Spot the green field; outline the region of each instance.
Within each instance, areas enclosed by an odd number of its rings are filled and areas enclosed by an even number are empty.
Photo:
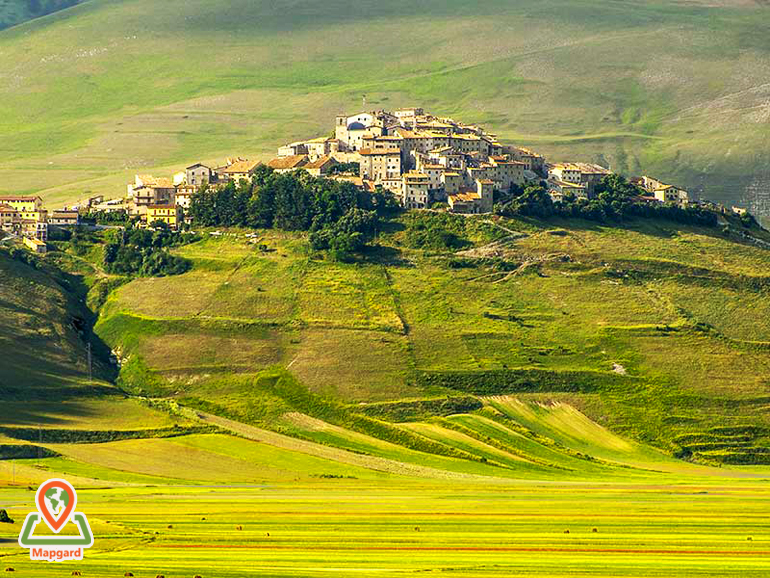
[[[4,71],[0,91],[1,192],[39,192],[51,207],[92,194],[120,196],[135,173],[167,174],[196,161],[218,162],[235,154],[267,159],[279,144],[329,133],[336,113],[359,110],[364,93],[371,108],[422,105],[433,112],[484,124],[503,139],[534,147],[552,158],[596,161],[626,173],[649,172],[717,200],[749,206],[756,214],[766,214],[768,132],[766,3],[752,0],[697,1],[498,0],[471,4],[457,1],[373,2],[295,2],[285,8],[265,1],[141,0],[90,0],[70,9],[0,32],[0,64]]]
[[[499,478],[500,468],[483,465],[475,475],[423,470],[384,472],[372,457],[368,467],[347,465],[345,456],[329,448],[265,433],[264,443],[225,436],[189,436],[176,441],[87,448],[79,455],[88,465],[74,457],[19,461],[15,467],[16,485],[11,485],[12,465],[0,461],[0,507],[7,508],[16,524],[0,524],[0,566],[24,577],[68,576],[77,569],[84,576],[158,576],[277,577],[352,576],[380,577],[421,573],[448,573],[467,577],[520,576],[726,577],[765,576],[770,566],[766,471],[743,472],[681,466],[666,473],[608,467],[592,482],[582,474],[560,475],[560,480]],[[61,566],[29,561],[28,555],[14,545],[23,518],[32,507],[33,492],[24,486],[61,472],[76,485],[79,495],[78,509],[87,515],[97,540],[84,561]],[[593,426],[586,428],[582,441],[608,456],[645,460],[647,467],[665,468],[667,461]],[[568,412],[538,421],[563,433],[562,440],[578,439],[569,427],[586,427],[585,419]],[[78,455],[69,448],[59,448],[71,456]],[[138,473],[145,468],[155,475]]]

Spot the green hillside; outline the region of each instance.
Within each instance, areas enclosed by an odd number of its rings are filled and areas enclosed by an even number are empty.
[[[102,310],[95,332],[125,359],[119,383],[130,392],[173,397],[183,404],[289,434],[311,435],[290,416],[297,413],[370,435],[412,444],[356,416],[361,413],[385,421],[408,421],[447,413],[436,410],[440,403],[423,402],[387,407],[391,402],[449,397],[450,414],[476,410],[514,420],[488,399],[512,395],[525,402],[568,403],[617,432],[657,446],[671,454],[712,463],[767,463],[767,385],[769,329],[763,321],[768,297],[767,250],[739,242],[736,234],[645,220],[623,228],[598,226],[578,221],[541,221],[409,214],[390,221],[375,252],[357,263],[337,263],[309,254],[303,235],[262,230],[262,253],[240,232],[209,238],[176,250],[194,263],[192,271],[181,276],[137,279],[113,291]],[[464,251],[414,248],[430,230],[451,231]],[[285,377],[264,375],[277,367],[289,372]]]
[[[0,30],[22,23],[29,20],[50,14],[77,4],[80,0],[0,0]]]
[[[166,172],[197,160],[212,160],[235,154],[266,157],[281,143],[329,132],[335,113],[359,109],[364,93],[370,108],[420,104],[434,112],[483,123],[505,139],[530,145],[552,157],[597,161],[627,173],[649,172],[718,200],[749,205],[756,214],[766,213],[768,136],[766,3],[740,0],[712,2],[698,1],[496,0],[480,4],[455,1],[402,2],[293,2],[182,0],[93,1],[0,33],[0,60],[5,80],[0,86],[1,190],[17,192],[39,191],[51,205],[82,197],[88,192],[116,196],[125,192],[124,184],[135,172]]]
[[[78,279],[60,272],[54,267],[20,251],[14,259],[7,252],[0,250],[0,340],[2,347],[3,362],[0,366],[0,386],[4,396],[27,397],[30,393],[48,390],[74,392],[89,380],[87,342],[90,335],[89,312],[79,301],[77,293]],[[95,382],[106,376],[94,345],[93,365]]]

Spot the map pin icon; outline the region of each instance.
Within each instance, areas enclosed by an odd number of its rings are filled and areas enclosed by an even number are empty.
[[[36,504],[39,511],[43,517],[46,523],[53,532],[58,534],[67,523],[72,515],[76,505],[77,500],[77,496],[73,486],[66,481],[61,479],[51,479],[40,486],[36,494]]]

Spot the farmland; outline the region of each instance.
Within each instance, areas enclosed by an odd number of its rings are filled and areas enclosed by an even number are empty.
[[[281,451],[265,454],[245,440],[223,441],[192,439],[178,444],[178,453],[164,449],[165,458],[189,460],[189,447],[213,451],[218,460],[206,462],[211,476],[186,470],[191,476],[218,479],[220,485],[191,486],[92,466],[81,466],[81,476],[110,474],[124,479],[113,488],[69,474],[79,489],[79,509],[87,514],[98,541],[83,562],[59,567],[34,562],[2,539],[14,540],[20,524],[0,525],[0,565],[26,577],[68,576],[76,568],[85,576],[110,577],[130,572],[137,576],[306,577],[336,575],[381,577],[418,572],[447,572],[476,578],[500,576],[646,576],[729,577],[766,575],[770,563],[766,480],[749,476],[742,478],[705,470],[700,475],[650,474],[647,481],[633,483],[614,478],[599,481],[506,481],[493,477],[461,481],[378,474],[351,467],[333,470],[306,457],[294,465],[356,478],[290,480],[275,477],[271,467],[258,475],[243,466],[255,457],[282,464]],[[20,487],[0,489],[0,502],[18,521],[32,506],[31,492]],[[44,473],[21,463],[16,472],[27,481],[72,465],[52,461]],[[223,452],[237,453],[238,471],[222,486]],[[156,453],[144,451],[150,465]],[[0,476],[9,470],[1,464]]]
[[[598,2],[594,0],[497,1],[471,5],[461,2],[358,2],[352,11],[347,2],[295,2],[285,11],[267,2],[125,1],[90,0],[70,9],[0,32],[0,63],[4,72],[0,92],[1,192],[41,194],[50,207],[95,194],[118,196],[135,173],[169,174],[196,161],[217,162],[236,153],[266,160],[283,142],[325,134],[336,113],[358,111],[365,93],[369,109],[423,105],[438,113],[485,125],[502,139],[533,147],[551,159],[594,161],[623,173],[652,173],[715,200],[749,206],[755,214],[767,214],[767,130],[767,6],[753,1]]]

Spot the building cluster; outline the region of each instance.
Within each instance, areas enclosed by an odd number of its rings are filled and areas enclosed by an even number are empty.
[[[326,174],[337,163],[358,163],[360,173],[354,177],[344,177],[370,192],[380,187],[393,193],[405,208],[416,209],[425,208],[434,202],[446,202],[451,211],[461,213],[482,213],[491,212],[494,192],[509,192],[513,184],[522,187],[530,183],[544,182],[554,202],[570,197],[588,199],[595,197],[597,184],[612,171],[599,165],[587,163],[547,163],[543,156],[525,148],[501,143],[496,136],[475,125],[458,122],[453,119],[428,114],[421,108],[406,108],[391,112],[382,110],[337,116],[333,136],[294,142],[278,148],[278,156],[267,164],[280,173],[304,168],[316,176]],[[686,191],[647,176],[634,181],[649,194],[639,198],[641,202],[675,203],[683,207],[693,202]]]
[[[392,193],[406,209],[424,209],[436,202],[446,203],[452,212],[468,214],[492,212],[495,195],[534,183],[544,184],[554,202],[570,198],[592,199],[597,195],[597,185],[612,171],[597,164],[574,162],[548,163],[543,156],[526,148],[501,143],[496,136],[481,127],[426,113],[421,107],[391,111],[380,110],[336,117],[333,136],[295,142],[279,147],[277,156],[266,164],[279,174],[302,169],[310,174],[351,182],[364,191],[374,192],[380,189]],[[103,197],[91,198],[84,205],[47,213],[39,196],[0,196],[0,231],[23,238],[31,249],[44,252],[49,226],[67,227],[79,224],[81,212],[123,212],[148,227],[159,220],[175,230],[180,226],[194,196],[205,185],[217,185],[251,178],[261,162],[239,158],[229,158],[219,167],[196,163],[167,179],[138,174],[128,186],[125,197],[105,201]],[[646,192],[638,197],[639,202],[676,204],[685,207],[695,202],[685,190],[645,176],[630,181]],[[745,210],[733,208],[740,215]]]
[[[408,108],[391,112],[383,110],[336,117],[334,136],[296,142],[280,147],[276,158],[268,163],[274,170],[283,172],[300,168],[324,174],[336,163],[358,163],[360,174],[349,179],[365,189],[374,191],[378,186],[394,194],[405,208],[415,209],[426,208],[433,202],[446,202],[452,211],[466,213],[484,213],[492,210],[493,191],[498,190],[508,191],[514,183],[520,186],[546,178],[546,165],[543,157],[529,150],[500,143],[496,136],[475,125],[463,124],[452,119],[426,114],[422,108]]]
[[[5,235],[21,238],[26,246],[33,251],[39,253],[45,253],[48,236],[49,225],[64,227],[79,224],[79,212],[66,209],[49,212],[44,208],[42,199],[36,196],[12,195],[14,196],[0,196],[0,229]]]
[[[108,200],[91,206],[92,211],[109,213],[122,212],[129,216],[138,218],[141,225],[149,226],[157,222],[163,222],[172,229],[178,229],[182,223],[184,212],[190,208],[192,197],[205,185],[217,185],[232,181],[238,181],[251,178],[260,162],[240,158],[230,158],[220,167],[210,167],[201,163],[194,164],[168,178],[159,178],[149,175],[135,175],[134,182],[127,184],[127,192],[124,198]]]
[[[452,212],[471,214],[492,212],[495,192],[509,192],[513,185],[523,187],[531,183],[545,183],[553,200],[561,200],[569,196],[590,199],[595,195],[596,185],[612,171],[598,165],[585,163],[547,163],[543,156],[526,148],[501,143],[496,136],[479,126],[429,114],[420,107],[392,111],[363,112],[352,116],[341,115],[336,118],[333,136],[295,142],[279,147],[277,156],[265,164],[279,174],[300,170],[311,174],[350,182],[365,191],[374,192],[379,188],[392,193],[406,209],[427,209],[434,202],[445,202]],[[251,178],[261,162],[239,158],[229,158],[222,166],[212,167],[198,162],[168,179],[139,174],[128,186],[126,198],[97,203],[91,210],[109,212],[122,211],[148,225],[161,220],[172,228],[178,228],[193,197],[204,184],[215,185]],[[687,203],[687,193],[676,188],[676,200],[673,192],[661,193],[668,186],[644,176],[643,183],[651,198],[666,202]],[[343,171],[357,165],[357,174]]]

